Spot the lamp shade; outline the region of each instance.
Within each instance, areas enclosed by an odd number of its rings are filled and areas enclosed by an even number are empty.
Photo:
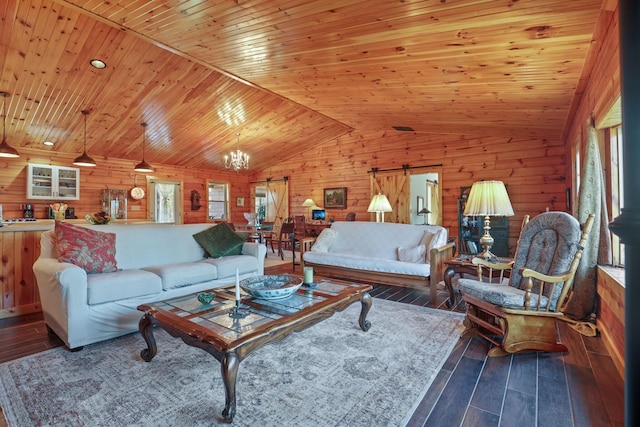
[[[309,198],[305,200],[302,205],[304,207],[313,207],[317,206],[315,202],[311,199]]]
[[[502,181],[480,181],[474,183],[472,187],[467,201],[465,206],[464,215],[467,216],[512,216],[514,213],[505,185]]]
[[[154,172],[154,170],[152,166],[147,162],[143,159],[142,161],[135,166],[134,170],[138,172]]]
[[[420,214],[428,214],[432,212],[429,209],[425,208],[424,208],[422,209],[417,213]]]
[[[374,195],[366,212],[391,212],[392,208],[388,199],[384,194],[379,193]]]

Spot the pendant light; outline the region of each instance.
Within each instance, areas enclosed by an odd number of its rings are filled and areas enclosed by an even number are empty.
[[[87,115],[90,113],[86,110],[82,110],[81,112],[84,116],[84,147],[83,154],[76,158],[73,162],[74,165],[80,166],[91,167],[95,167],[96,165],[95,161],[87,154],[86,149],[86,127]]]
[[[237,147],[236,151],[224,156],[224,164],[227,169],[233,168],[237,173],[241,168],[248,169],[249,167],[249,155],[240,151],[239,147],[239,143],[240,133],[236,134],[238,135]]]
[[[147,124],[145,123],[140,123],[143,128],[143,132],[142,155],[142,161],[138,164],[135,166],[134,170],[138,172],[152,172],[155,170],[154,169],[150,164],[145,161],[145,150],[146,132],[146,128]]]
[[[16,158],[20,156],[16,149],[12,147],[7,143],[5,135],[6,121],[6,98],[10,96],[10,94],[6,92],[0,92],[0,96],[4,97],[3,102],[3,129],[2,142],[0,145],[0,157],[9,158]]]

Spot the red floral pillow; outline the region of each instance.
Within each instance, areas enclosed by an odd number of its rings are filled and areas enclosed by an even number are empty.
[[[82,268],[88,273],[101,273],[114,272],[118,269],[115,257],[116,250],[115,245],[116,235],[112,233],[99,232],[85,227],[76,226],[63,221],[55,221],[56,248],[59,256],[58,261],[63,262],[69,262]]]

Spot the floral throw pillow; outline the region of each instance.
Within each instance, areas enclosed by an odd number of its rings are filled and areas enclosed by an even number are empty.
[[[55,221],[56,249],[59,256],[58,261],[71,263],[83,269],[88,273],[105,273],[117,271],[117,263],[115,257],[116,250],[115,247],[116,235],[112,233],[101,232],[78,226],[62,221]]]

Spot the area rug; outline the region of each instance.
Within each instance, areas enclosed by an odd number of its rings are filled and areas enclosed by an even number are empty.
[[[265,268],[271,267],[284,264],[292,265],[292,252],[284,250],[284,260],[278,255],[277,251],[274,253],[272,253],[270,248],[268,248],[268,253],[264,264]],[[300,253],[296,252],[296,262],[299,262],[299,254]]]
[[[237,382],[237,412],[233,425],[241,426],[394,426],[406,423],[459,338],[462,318],[461,314],[375,299],[368,317],[372,324],[369,332],[362,332],[357,323],[361,304],[356,304],[308,329],[292,335],[283,341],[265,346],[252,354],[240,364]],[[219,364],[212,356],[202,350],[188,346],[162,331],[157,331],[158,355],[148,364],[138,356],[145,342],[138,333],[88,346],[78,353],[59,348],[0,364],[0,402],[9,426],[205,426],[223,424],[221,416],[225,400]]]

